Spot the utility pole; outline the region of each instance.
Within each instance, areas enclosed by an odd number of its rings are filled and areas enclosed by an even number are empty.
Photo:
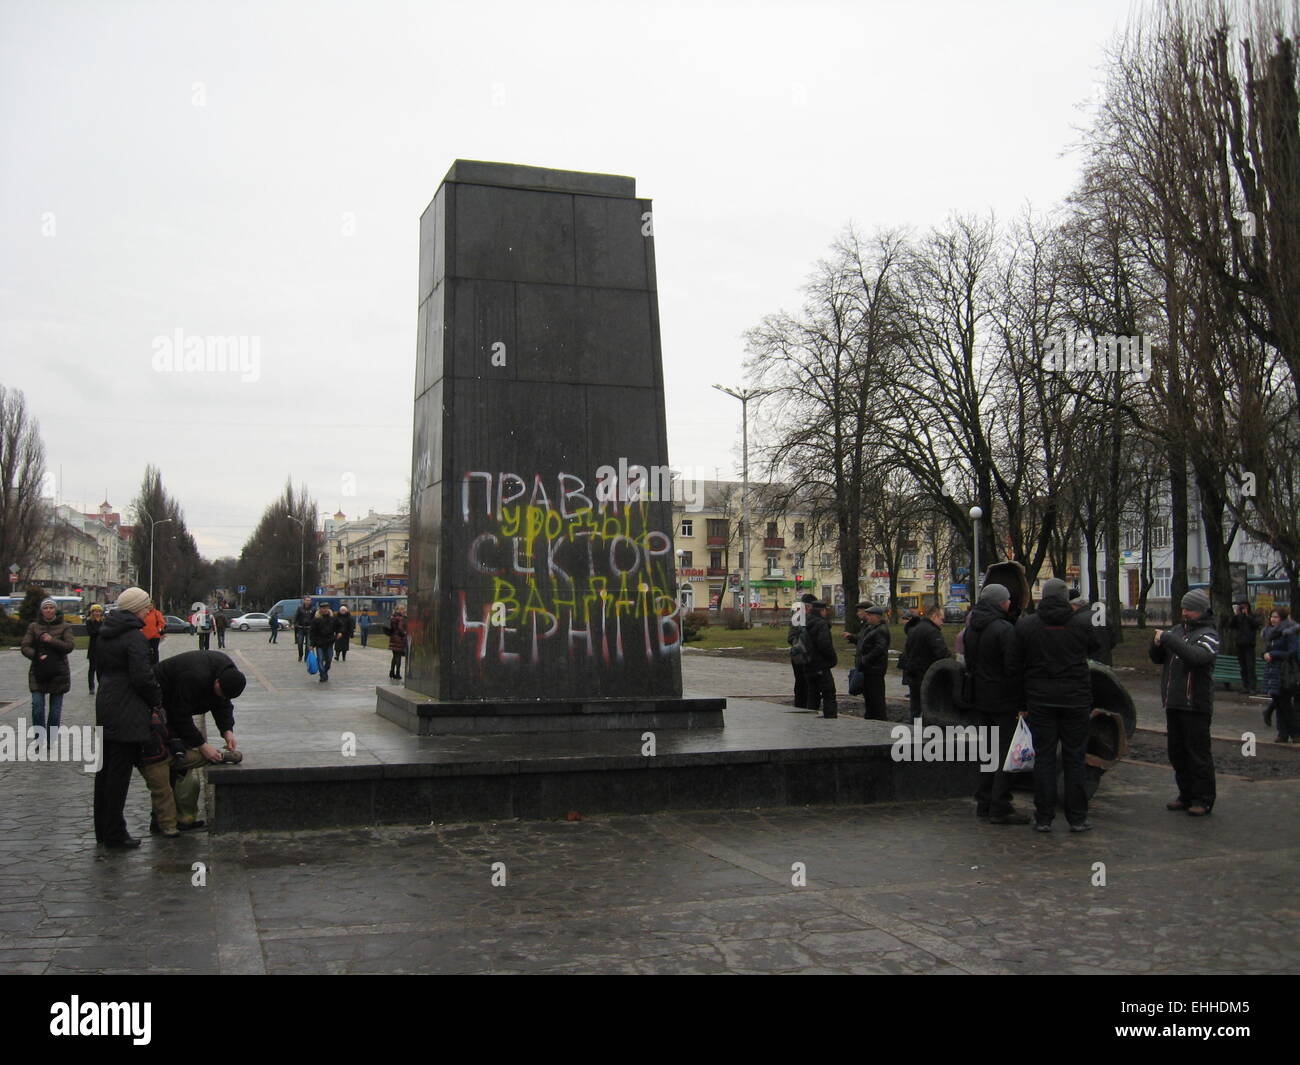
[[[742,516],[741,524],[742,552],[743,619],[746,628],[750,628],[751,620],[749,517],[747,422],[747,404],[752,399],[760,399],[772,390],[752,388],[735,390],[715,383],[714,388],[740,400],[742,404]]]

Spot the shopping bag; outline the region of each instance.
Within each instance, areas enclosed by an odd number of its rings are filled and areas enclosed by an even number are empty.
[[[306,656],[307,670],[310,675],[316,675],[318,671],[318,659],[317,654],[314,649],[310,649]]]
[[[1003,766],[1003,772],[1016,772],[1034,769],[1035,754],[1031,732],[1025,719],[1020,717]]]
[[[849,695],[854,696],[861,695],[865,687],[865,674],[859,670],[854,668],[849,671],[848,686],[848,691]]]
[[[172,787],[179,821],[192,823],[197,819],[200,801],[200,768],[192,768],[175,780]]]

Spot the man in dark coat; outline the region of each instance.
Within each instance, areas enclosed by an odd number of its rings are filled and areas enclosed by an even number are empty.
[[[1021,617],[1016,624],[1014,651],[1007,672],[1022,679],[1022,690],[1035,751],[1034,780],[1036,831],[1051,832],[1057,804],[1057,748],[1059,743],[1064,774],[1066,817],[1072,832],[1088,832],[1085,758],[1092,705],[1091,677],[1087,659],[1101,647],[1089,611],[1074,611],[1068,602],[1066,582],[1052,577],[1043,583],[1042,598],[1035,613]]]
[[[314,613],[311,596],[304,596],[301,604],[295,613],[293,621],[299,661],[305,659]]]
[[[318,664],[319,682],[323,683],[327,682],[335,643],[339,634],[339,622],[327,603],[323,603],[310,624],[309,637],[312,648],[316,651]]]
[[[1010,591],[1006,586],[994,583],[985,586],[970,613],[963,643],[966,670],[974,678],[975,714],[981,727],[997,729],[997,767],[993,773],[981,772],[976,797],[976,813],[979,818],[998,825],[1020,825],[1029,823],[1030,817],[1013,809],[1011,793],[1012,777],[1002,769],[1023,707],[1020,678],[1011,671],[1015,656],[1015,630],[1008,617],[1011,606]]]
[[[1219,648],[1219,639],[1208,594],[1196,588],[1182,598],[1182,624],[1170,630],[1156,630],[1149,654],[1152,661],[1162,665],[1161,694],[1167,717],[1167,749],[1178,787],[1178,797],[1165,805],[1169,811],[1185,811],[1192,816],[1205,816],[1211,812],[1216,798],[1216,789],[1210,734],[1214,695],[1213,671]]]
[[[829,607],[825,602],[815,601],[807,607],[807,633],[812,659],[805,667],[805,681],[809,704],[808,708],[815,712],[820,709],[825,719],[838,717],[837,698],[831,671],[837,663],[838,657],[834,648],[829,619]]]
[[[94,813],[96,841],[116,850],[138,847],[140,842],[128,834],[123,813],[133,767],[139,763],[141,744],[149,740],[151,711],[162,706],[162,697],[151,666],[149,645],[143,634],[144,619],[153,607],[148,593],[136,586],[125,590],[105,619],[95,653],[100,682],[96,700],[96,724],[103,728],[103,764],[96,774],[94,789]]]
[[[846,633],[847,638],[856,640],[854,667],[863,674],[864,719],[877,720],[887,720],[885,697],[885,677],[888,665],[888,653],[891,639],[883,608],[864,600],[857,605],[857,615],[862,626],[856,636]]]
[[[794,691],[794,707],[805,709],[809,707],[809,693],[807,689],[807,675],[806,664],[801,664],[791,660]],[[807,620],[812,605],[817,601],[814,595],[806,593],[800,597],[800,602],[803,606],[804,625],[790,624],[787,635],[787,643],[792,646],[799,632],[801,628],[806,630]]]
[[[904,682],[910,688],[910,714],[912,719],[922,718],[920,698],[922,679],[932,663],[951,656],[941,631],[943,612],[941,606],[935,605],[929,608],[924,615],[917,616],[905,626],[906,638],[901,663],[904,675]]]
[[[1251,611],[1248,603],[1241,602],[1236,605],[1236,611],[1227,621],[1224,626],[1233,637],[1232,643],[1238,658],[1243,687],[1249,693],[1254,694],[1257,690],[1256,667],[1256,637],[1262,626],[1261,622]]]

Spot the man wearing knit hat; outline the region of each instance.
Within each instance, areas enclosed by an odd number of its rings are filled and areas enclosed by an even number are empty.
[[[1167,717],[1167,743],[1170,762],[1175,772],[1179,796],[1165,805],[1168,810],[1200,817],[1211,813],[1216,797],[1215,777],[1210,738],[1214,693],[1213,670],[1219,647],[1219,638],[1209,597],[1203,590],[1195,589],[1186,593],[1181,602],[1182,624],[1170,630],[1156,630],[1149,652],[1150,660],[1162,665],[1161,694]]]
[[[861,627],[857,635],[845,633],[845,637],[856,642],[854,667],[863,674],[864,720],[887,720],[885,693],[885,676],[887,671],[890,634],[883,607],[864,600],[857,604],[857,614]]]
[[[232,701],[245,690],[246,679],[226,653],[196,650],[172,656],[155,668],[170,729],[185,747],[184,757],[172,765],[177,775],[198,769],[206,763],[239,762],[244,755],[238,750],[234,730],[234,713]],[[196,820],[197,806],[191,806],[183,796],[176,801],[176,827],[182,831],[203,826],[203,822]],[[226,750],[219,750],[208,742],[194,720],[210,713],[226,743]],[[161,831],[168,834],[166,799],[163,795],[162,809],[155,805],[155,819]]]
[[[804,709],[809,707],[809,695],[806,665],[792,661],[794,696],[794,707]],[[799,612],[792,607],[792,622],[787,633],[787,643],[793,646],[796,639],[806,632],[807,620],[811,605],[817,601],[815,595],[804,593],[799,600],[803,607],[801,624],[797,625],[793,622],[798,619]]]
[[[1022,689],[1035,751],[1034,780],[1036,831],[1051,832],[1057,804],[1057,749],[1059,744],[1065,784],[1064,807],[1071,832],[1086,832],[1092,827],[1087,819],[1086,754],[1092,695],[1088,658],[1101,646],[1088,612],[1076,612],[1069,605],[1066,582],[1052,577],[1043,583],[1041,600],[1035,612],[1021,617],[1016,623],[1014,652],[1007,671],[1022,678]]]
[[[1015,656],[1015,630],[1008,616],[1011,605],[1011,592],[1005,585],[990,583],[981,590],[979,600],[970,612],[963,644],[966,671],[974,680],[975,711],[981,725],[987,729],[996,728],[998,757],[995,772],[981,773],[976,795],[976,816],[995,825],[1023,825],[1029,823],[1029,817],[1012,809],[1011,776],[1002,770],[1024,701],[1019,676],[1011,671]]]

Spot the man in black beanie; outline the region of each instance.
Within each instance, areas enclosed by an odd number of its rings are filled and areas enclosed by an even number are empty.
[[[1211,813],[1216,797],[1215,777],[1210,738],[1214,693],[1213,670],[1219,647],[1219,639],[1208,594],[1195,588],[1182,598],[1182,624],[1170,630],[1156,630],[1149,652],[1150,660],[1162,665],[1161,686],[1162,702],[1166,710],[1168,752],[1178,788],[1178,797],[1165,805],[1168,810],[1200,817]]]
[[[995,825],[1022,825],[1030,823],[1030,817],[1014,810],[1011,795],[1011,776],[1002,769],[1024,704],[1020,677],[1011,671],[1015,656],[1015,632],[1008,616],[1011,605],[1010,590],[1005,586],[993,582],[982,589],[977,603],[970,613],[963,645],[966,670],[974,679],[975,712],[983,728],[997,728],[997,763],[993,773],[980,772],[976,798],[976,816]]]
[[[1007,671],[1021,677],[1027,717],[1034,744],[1035,830],[1049,833],[1056,813],[1058,746],[1064,775],[1066,817],[1072,832],[1087,832],[1092,827],[1087,819],[1086,752],[1092,704],[1091,680],[1088,659],[1101,645],[1088,612],[1075,612],[1068,603],[1066,582],[1052,577],[1043,583],[1042,596],[1035,613],[1020,617],[1016,624],[1014,652]]]

